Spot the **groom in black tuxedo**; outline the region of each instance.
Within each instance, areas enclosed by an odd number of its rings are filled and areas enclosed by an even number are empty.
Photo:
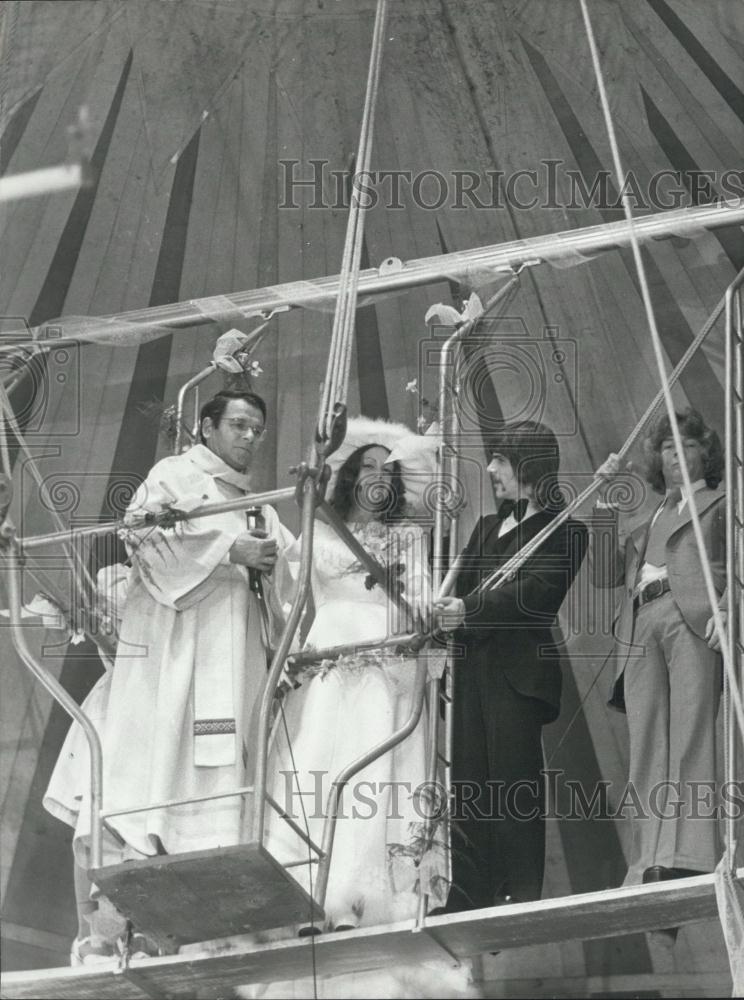
[[[560,658],[553,631],[557,613],[585,555],[588,534],[583,524],[569,518],[503,586],[478,593],[479,584],[546,526],[566,504],[556,481],[560,451],[554,434],[544,425],[529,421],[506,426],[490,446],[492,456],[488,469],[499,511],[479,520],[461,557],[454,596],[441,599],[435,607],[442,628],[455,627],[453,734],[453,821],[452,826],[453,882],[446,910],[450,912],[539,899],[542,891],[545,839],[542,727],[559,716],[561,686]]]

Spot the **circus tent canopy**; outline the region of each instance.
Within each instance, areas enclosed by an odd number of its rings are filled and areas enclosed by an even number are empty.
[[[346,218],[347,177],[356,145],[375,3],[325,0],[190,0],[180,3],[35,2],[5,4],[1,169],[9,174],[62,162],[80,105],[89,107],[95,178],[91,188],[11,204],[2,217],[1,313],[6,331],[23,322],[65,332],[65,317],[99,316],[290,282],[308,282],[339,271]],[[367,215],[363,267],[396,257],[404,261],[621,220],[578,2],[408,0],[390,7],[375,143],[375,206]],[[744,143],[743,27],[735,4],[722,0],[700,5],[691,0],[596,0],[592,5],[626,167],[633,172],[639,214],[744,195],[739,151]],[[578,486],[629,431],[658,388],[631,252],[620,249],[528,271],[502,330],[528,362],[519,370],[492,364],[489,395],[504,415],[540,415],[560,432],[564,465]],[[109,515],[166,447],[148,403],[173,403],[180,386],[209,360],[215,340],[227,327],[256,324],[228,314],[184,332],[137,344],[52,351],[41,382],[15,400],[40,467],[65,517],[81,525]],[[62,942],[72,935],[66,830],[41,812],[41,794],[68,722],[36,691],[4,639],[3,867],[5,960],[18,967],[63,964]],[[501,277],[487,272],[377,299],[359,310],[349,409],[415,424],[421,399],[405,388],[417,378],[421,394],[434,394],[435,372],[422,358],[427,307],[493,289]],[[263,372],[255,382],[272,415],[258,488],[283,486],[310,441],[330,337],[331,309],[325,306],[278,314],[258,354]],[[605,709],[605,679],[595,679],[608,645],[601,623],[610,610],[594,608],[596,633],[570,628],[563,716],[546,734],[550,765],[589,785],[604,778],[622,786],[628,760],[623,722]],[[733,227],[647,244],[644,255],[667,359],[675,364],[744,262],[741,229]],[[624,826],[561,822],[551,828],[548,893],[555,896],[619,883],[623,872]],[[657,971],[664,964],[642,936],[542,949],[538,960],[568,976]],[[722,427],[723,338],[719,324],[683,379],[677,394]],[[80,699],[101,670],[91,648],[75,646],[46,653],[67,687]],[[21,463],[17,464],[16,519],[28,535],[52,527]],[[725,965],[717,933],[689,932],[691,969]],[[591,590],[580,578],[573,602],[586,613]],[[535,376],[539,413],[523,413]],[[515,954],[502,968],[526,975]]]

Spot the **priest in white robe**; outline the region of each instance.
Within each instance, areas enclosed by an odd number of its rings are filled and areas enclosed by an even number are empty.
[[[280,593],[290,576],[283,554],[294,540],[271,507],[265,505],[251,528],[244,509],[175,523],[174,527],[136,527],[147,512],[188,511],[207,503],[235,499],[250,492],[250,472],[265,433],[265,403],[252,393],[221,392],[202,407],[201,442],[182,455],[165,458],[156,464],[136,494],[127,512],[125,539],[132,563],[115,665],[111,677],[102,730],[104,762],[104,810],[129,808],[232,791],[253,784],[257,712],[266,680],[268,647],[276,641],[283,621]],[[108,822],[126,843],[118,858],[177,853],[234,845],[249,839],[254,796],[247,794],[117,816]],[[87,790],[66,788],[75,793],[77,862],[86,866],[89,825]],[[53,779],[46,801],[66,796]],[[118,860],[108,848],[106,862]],[[115,848],[107,833],[106,847]]]

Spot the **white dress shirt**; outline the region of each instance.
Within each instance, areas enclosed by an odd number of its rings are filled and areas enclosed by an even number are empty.
[[[657,566],[649,562],[644,562],[641,567],[634,592],[634,598],[650,583],[657,580],[662,580],[668,577],[667,565]],[[681,514],[688,502],[688,497],[685,492],[684,485],[681,489],[682,495],[677,504],[677,514]],[[691,484],[693,493],[706,486],[705,479],[699,479]],[[649,532],[664,506],[662,502],[655,512],[649,526]]]
[[[504,535],[517,527],[518,523],[512,512],[500,523],[498,537]],[[530,499],[528,502],[522,522],[533,516],[539,512],[540,508]]]

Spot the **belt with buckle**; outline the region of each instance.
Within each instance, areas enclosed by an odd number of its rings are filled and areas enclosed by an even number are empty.
[[[646,585],[634,600],[633,605],[634,612],[644,605],[670,591],[671,587],[668,578],[655,580]]]

